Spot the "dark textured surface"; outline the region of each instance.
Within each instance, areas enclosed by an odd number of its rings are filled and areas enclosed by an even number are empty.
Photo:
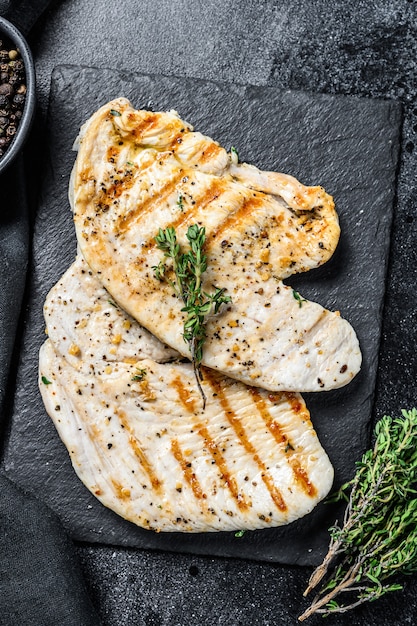
[[[337,486],[350,479],[355,463],[369,445],[369,428],[376,375],[390,229],[392,217],[401,109],[393,103],[348,97],[313,95],[300,92],[284,92],[273,88],[249,87],[177,78],[126,74],[113,70],[102,70],[64,66],[56,69],[53,76],[48,119],[49,157],[50,167],[45,173],[34,239],[33,277],[18,375],[16,399],[5,457],[5,467],[11,478],[33,492],[57,511],[71,535],[78,540],[224,556],[236,556],[293,564],[318,564],[324,555],[328,540],[327,528],[332,524],[337,511],[328,505],[318,507],[312,514],[288,527],[247,534],[237,542],[233,533],[185,534],[159,534],[143,531],[113,515],[83,488],[72,469],[70,461],[44,410],[37,388],[36,360],[40,344],[44,340],[42,310],[45,295],[73,260],[76,249],[76,241],[67,199],[69,178],[74,158],[71,148],[80,126],[101,104],[121,94],[131,99],[135,107],[162,110],[174,108],[197,129],[215,138],[227,148],[238,146],[241,160],[255,163],[261,168],[290,172],[306,183],[320,183],[335,196],[342,232],[338,249],[331,261],[318,271],[286,281],[301,291],[302,295],[342,313],[353,325],[358,335],[363,355],[362,371],[350,385],[333,392],[309,395],[307,402],[318,434],[334,465]],[[356,280],[366,266],[367,270],[360,282]]]
[[[45,116],[52,68],[60,62],[122,68],[126,70],[178,75],[305,90],[313,93],[350,94],[395,100],[403,104],[402,151],[398,177],[396,210],[394,217],[374,417],[416,404],[417,298],[415,288],[417,280],[416,138],[417,128],[417,8],[415,2],[406,0],[350,1],[268,0],[262,3],[249,0],[244,3],[214,0],[207,2],[144,0],[139,4],[133,0],[83,2],[79,0],[56,2],[30,36],[37,64],[40,110]],[[129,550],[77,544],[91,595],[106,625],[183,626],[216,624],[293,625],[305,602],[301,597],[310,569],[293,568],[235,560],[195,557],[133,549]],[[414,624],[417,607],[415,599],[415,578],[410,578],[401,592],[347,615],[325,620],[332,625],[385,626]],[[34,148],[33,169],[43,142],[40,130]],[[313,625],[323,623],[321,617],[309,621]]]
[[[0,544],[0,624],[6,626],[21,624],[27,626],[74,626],[78,624],[97,626],[98,618],[86,589],[80,570],[80,564],[76,555],[72,549],[70,539],[62,534],[60,520],[46,506],[42,506],[28,494],[21,491],[0,472],[0,525],[2,537]],[[42,576],[42,588],[39,587],[39,576]]]
[[[4,405],[7,398],[7,391],[9,380],[9,371],[24,292],[29,250],[29,238],[28,211],[25,189],[22,183],[24,179],[24,167],[22,158],[18,158],[5,173],[0,176],[0,204],[1,208],[0,221],[0,257],[2,266],[1,277],[0,310],[0,361],[2,365],[0,372],[0,436],[3,432],[5,416]]]
[[[51,4],[51,0],[0,0],[0,15],[10,21],[24,35],[29,32],[45,9]]]

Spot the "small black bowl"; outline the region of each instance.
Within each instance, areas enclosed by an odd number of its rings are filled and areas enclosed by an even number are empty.
[[[10,22],[0,16],[0,38],[7,38],[15,47],[19,49],[25,68],[26,84],[26,92],[25,103],[22,117],[20,121],[15,135],[6,152],[0,158],[0,174],[2,174],[13,161],[21,150],[28,136],[34,117],[36,101],[36,82],[34,64],[30,49],[25,39],[19,30]]]

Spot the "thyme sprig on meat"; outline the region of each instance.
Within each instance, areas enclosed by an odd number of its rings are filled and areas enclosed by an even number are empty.
[[[207,257],[203,252],[206,236],[204,227],[194,224],[188,228],[186,235],[190,248],[188,252],[183,252],[177,240],[176,232],[174,228],[159,229],[158,234],[155,238],[158,248],[164,252],[165,259],[153,268],[157,280],[166,280],[178,297],[182,299],[184,305],[181,310],[187,314],[183,326],[183,336],[190,349],[191,358],[198,387],[203,400],[203,408],[205,408],[206,398],[201,385],[202,376],[201,365],[204,344],[206,337],[206,326],[208,317],[219,312],[221,305],[231,302],[231,298],[225,294],[225,289],[216,287],[214,292],[210,294],[202,291],[202,277],[207,268]],[[173,272],[173,278],[169,277]],[[167,264],[169,258],[171,263]]]
[[[402,584],[394,578],[400,574],[409,574],[417,572],[417,409],[408,411],[402,410],[402,417],[396,418],[385,416],[376,424],[374,447],[366,452],[357,464],[357,470],[353,479],[341,487],[332,499],[337,500],[345,499],[347,503],[342,527],[337,524],[330,530],[331,540],[328,552],[321,565],[313,572],[304,596],[319,586],[319,590],[311,605],[299,618],[300,622],[315,613],[326,615],[345,612],[367,601],[374,601],[389,592],[402,589]]]

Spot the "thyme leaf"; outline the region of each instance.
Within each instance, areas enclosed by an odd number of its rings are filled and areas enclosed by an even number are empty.
[[[318,587],[317,594],[309,607],[298,619],[303,621],[315,613],[326,615],[346,612],[367,601],[374,601],[389,592],[402,589],[402,585],[394,579],[396,575],[411,574],[417,571],[417,409],[403,410],[402,417],[394,418],[386,415],[376,423],[374,447],[366,452],[358,464],[354,478],[342,486],[332,499],[347,502],[342,526],[337,523],[331,528],[329,550],[322,563],[311,575],[305,596]]]
[[[302,303],[307,301],[301,296],[299,292],[293,289],[292,292],[294,299],[297,300],[298,303],[300,308],[302,307]]]
[[[237,149],[233,146],[232,146],[230,151],[231,159],[232,163],[236,165],[239,163],[239,154]]]
[[[178,208],[179,208],[181,212],[184,210],[184,197],[180,194],[177,199],[177,203],[176,203]]]
[[[146,375],[147,374],[147,370],[146,369],[136,368],[136,374],[132,375],[131,380],[132,381],[142,381]]]
[[[225,289],[214,287],[214,292],[210,294],[202,291],[202,277],[207,268],[207,258],[203,251],[206,238],[205,228],[195,224],[188,228],[186,235],[189,245],[189,249],[186,253],[182,251],[177,240],[175,229],[171,227],[159,230],[155,238],[158,249],[164,252],[164,260],[160,261],[158,265],[153,267],[155,277],[159,280],[165,280],[172,288],[174,292],[183,302],[183,307],[181,311],[187,314],[183,324],[183,334],[184,340],[189,346],[191,358],[198,387],[203,400],[203,408],[205,408],[206,398],[201,385],[202,376],[201,365],[204,344],[206,337],[206,326],[208,317],[219,312],[221,305],[232,301],[225,293]]]

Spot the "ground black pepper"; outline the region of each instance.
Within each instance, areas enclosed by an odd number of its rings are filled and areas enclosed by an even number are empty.
[[[17,131],[18,126],[22,117],[25,103],[26,95],[25,67],[19,50],[14,47],[12,43],[5,39],[0,40],[0,158],[5,154]]]

